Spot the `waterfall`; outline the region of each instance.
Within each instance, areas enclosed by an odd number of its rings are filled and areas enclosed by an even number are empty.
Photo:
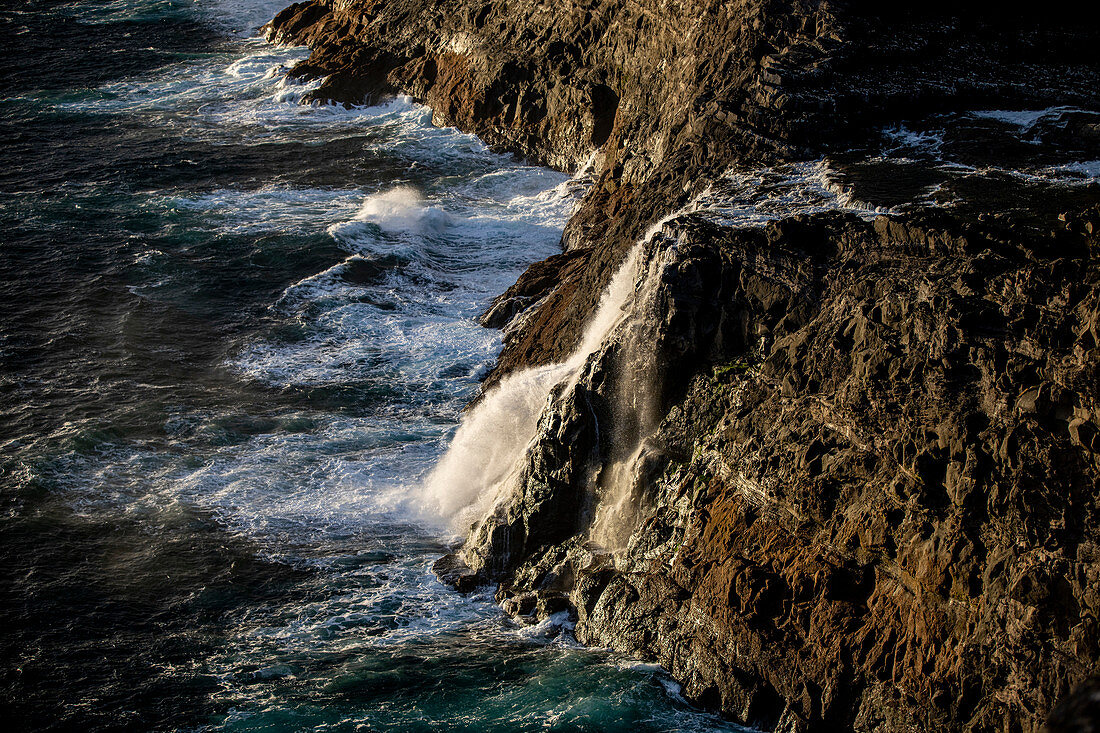
[[[638,519],[647,482],[646,459],[653,455],[646,444],[663,418],[659,397],[663,386],[665,364],[656,349],[666,304],[662,303],[658,287],[662,273],[673,261],[675,249],[655,242],[646,259],[646,272],[641,273],[629,323],[619,336],[621,344],[615,366],[611,389],[613,412],[609,454],[596,479],[596,512],[589,531],[589,539],[608,550],[624,549]]]
[[[588,358],[597,351],[624,316],[633,298],[643,241],[633,247],[605,290],[593,317],[586,327],[580,344],[565,362],[526,369],[506,377],[483,398],[464,419],[446,452],[425,481],[424,492],[427,507],[460,531],[488,512],[522,467],[526,448],[535,436],[538,420],[554,387],[559,384],[576,382]]]
[[[611,385],[612,423],[607,434],[610,443],[607,464],[596,474],[592,488],[597,499],[596,520],[591,533],[592,539],[612,549],[623,546],[637,511],[631,500],[638,486],[636,465],[646,453],[645,442],[660,421],[656,401],[661,365],[655,363],[653,326],[658,309],[657,286],[675,248],[662,246],[659,254],[649,246],[666,223],[687,210],[687,206],[655,223],[630,251],[605,290],[578,346],[564,362],[522,370],[506,377],[467,414],[446,452],[423,484],[424,503],[431,512],[448,522],[456,532],[464,533],[489,514],[516,487],[529,448],[536,437],[539,420],[553,394],[568,394],[584,375],[588,360],[614,341],[620,345]]]

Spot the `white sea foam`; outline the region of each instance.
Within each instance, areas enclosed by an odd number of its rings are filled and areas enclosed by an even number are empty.
[[[1080,161],[1052,167],[1047,169],[1050,175],[1056,176],[1064,181],[1072,181],[1078,183],[1091,183],[1100,182],[1100,159],[1091,161]]]
[[[441,235],[454,222],[451,215],[437,207],[426,204],[420,192],[410,186],[400,186],[368,197],[352,220],[331,226],[328,231],[335,237],[345,240],[361,235],[365,225],[373,225],[385,231],[418,235]]]
[[[952,172],[967,177],[985,178],[996,177],[1012,178],[1031,184],[1045,184],[1072,187],[1092,184],[1100,181],[1100,161],[1078,161],[1060,165],[1046,166],[1033,166],[1014,168],[993,165],[981,166],[965,166],[953,165],[949,168]]]
[[[556,252],[561,230],[585,185],[560,174],[509,162],[491,172],[449,176],[417,188],[405,184],[360,197],[357,208],[348,192],[303,191],[278,189],[249,193],[218,192],[189,206],[204,206],[225,217],[220,225],[246,228],[291,226],[298,209],[328,218],[342,211],[342,218],[326,227],[337,244],[354,256],[290,285],[272,307],[281,313],[307,319],[308,337],[294,342],[260,342],[247,347],[230,365],[241,374],[279,387],[336,385],[352,383],[404,384],[407,391],[439,399],[448,388],[455,393],[449,401],[461,401],[499,350],[499,334],[482,328],[473,320],[491,298],[508,287],[526,264]],[[355,260],[377,267],[378,276],[367,283],[349,282],[344,276]]]
[[[204,455],[198,466],[186,453],[174,456],[154,447],[105,446],[96,456],[71,455],[63,465],[74,513],[91,521],[109,521],[120,512],[128,521],[140,521],[162,535],[193,519],[195,508],[215,517],[228,532],[245,537],[269,560],[324,572],[325,592],[281,603],[242,620],[232,640],[234,652],[228,658],[208,660],[231,684],[236,670],[271,666],[273,643],[286,653],[338,655],[353,650],[360,653],[435,639],[481,623],[494,625],[499,612],[488,597],[466,597],[446,590],[430,571],[432,544],[408,521],[407,493],[396,488],[431,457],[424,436],[412,441],[405,420],[342,419],[314,413],[301,418],[321,421],[315,429],[303,432],[272,431]],[[194,433],[225,430],[227,416],[210,415],[206,420],[190,415],[184,429]]]
[[[256,34],[260,27],[267,23],[280,11],[287,7],[286,0],[192,0],[198,3],[202,13],[226,29],[240,36],[248,37]]]
[[[409,471],[414,475],[443,435],[444,428],[427,421],[410,421],[406,415],[374,414],[368,418],[327,419],[306,433],[275,432],[258,435],[237,446],[229,447],[197,469],[175,473],[168,489],[178,497],[213,510],[227,526],[260,542],[271,555],[285,555],[299,547],[321,546],[341,550],[375,550],[390,542],[410,518],[406,493],[400,490]],[[221,429],[220,422],[200,426],[200,429]]]
[[[403,96],[373,107],[348,107],[330,104],[300,104],[304,97],[319,86],[320,80],[305,81],[286,76],[291,67],[308,56],[307,48],[275,48],[256,38],[242,43],[244,56],[227,54],[172,65],[149,77],[124,79],[55,103],[62,111],[142,117],[146,123],[162,127],[172,134],[220,143],[247,144],[278,142],[328,142],[336,135],[353,134],[361,136],[365,147],[437,166],[460,162],[483,164],[497,160],[507,167],[508,158],[490,153],[481,142],[454,129],[433,127],[430,110]]]
[[[473,377],[491,361],[499,347],[499,334],[480,327],[473,319],[491,296],[505,288],[517,276],[522,263],[552,254],[557,241],[556,230],[547,230],[483,211],[472,222],[437,207],[404,190],[370,197],[354,218],[329,228],[340,245],[357,255],[290,286],[274,306],[284,313],[309,313],[309,338],[291,343],[262,342],[249,347],[232,365],[243,374],[278,386],[338,384],[373,379],[383,383],[407,379],[407,388],[434,394],[449,387],[465,395],[475,382]],[[388,270],[383,266],[376,282],[361,284],[346,282],[343,272],[355,261],[394,263]]]
[[[564,632],[571,632],[576,627],[569,611],[562,611],[553,614],[530,626],[522,626],[517,629],[517,634],[522,637],[529,638],[541,638],[546,639],[559,637]]]
[[[213,230],[233,234],[254,234],[262,232],[298,233],[312,229],[320,231],[353,215],[362,200],[362,193],[356,190],[312,189],[295,188],[278,184],[268,184],[254,190],[224,189],[197,195],[178,195],[165,198],[164,205],[168,208],[198,213],[204,217],[198,226],[206,226]]]
[[[937,157],[945,144],[945,131],[937,129],[921,130],[913,130],[904,125],[883,129],[883,134],[888,143],[884,155],[891,159],[897,159],[909,155]]]
[[[1039,110],[988,110],[971,112],[972,117],[988,119],[1019,127],[1022,131],[1026,131],[1033,127],[1036,123],[1045,118],[1058,116],[1065,112],[1072,110],[1072,107],[1055,107]]]
[[[222,448],[205,452],[197,466],[186,454],[166,455],[155,447],[105,446],[94,456],[71,454],[63,463],[73,506],[80,515],[102,518],[120,510],[129,517],[158,523],[188,507],[198,507],[214,515],[224,527],[255,542],[265,556],[293,564],[325,562],[357,553],[384,550],[400,554],[403,543],[420,541],[408,522],[414,517],[404,486],[436,453],[446,427],[426,420],[410,421],[407,415],[343,418],[309,412],[298,417],[287,416],[271,424],[272,431],[234,440],[236,417],[232,415],[189,416],[181,427],[189,437],[229,443]],[[309,426],[307,430],[285,430],[295,419]]]
[[[1031,184],[1069,186],[1088,184],[1100,180],[1096,161],[1077,161],[1051,165],[1046,160],[1012,165],[999,164],[994,149],[985,161],[975,160],[975,143],[988,133],[973,129],[974,121],[990,120],[1008,126],[1007,132],[1022,142],[1040,146],[1044,142],[1033,134],[1039,123],[1056,122],[1065,114],[1082,111],[1076,108],[1063,106],[1037,110],[986,110],[969,113],[961,117],[953,116],[935,117],[928,121],[929,129],[912,130],[905,126],[884,130],[888,144],[880,157],[869,160],[929,167],[951,178],[963,177],[972,179],[1008,177]],[[928,201],[943,190],[943,184],[932,184],[918,200]],[[948,142],[951,125],[962,126],[963,132],[953,135],[952,142]]]

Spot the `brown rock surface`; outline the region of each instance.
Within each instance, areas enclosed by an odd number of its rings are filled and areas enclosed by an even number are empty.
[[[402,91],[432,107],[435,122],[473,132],[494,147],[565,170],[576,170],[592,157],[599,180],[565,231],[564,247],[590,249],[587,266],[573,268],[571,285],[555,290],[522,331],[509,340],[490,382],[517,367],[561,359],[576,344],[584,321],[627,248],[654,222],[677,208],[735,161],[787,158],[863,140],[884,121],[945,110],[1073,105],[1100,110],[1099,27],[1082,3],[1058,1],[1009,13],[996,2],[887,4],[857,1],[689,0],[654,4],[648,0],[573,0],[551,3],[528,0],[344,0],[313,0],[292,5],[277,16],[267,31],[273,40],[311,45],[314,54],[293,73],[326,78],[314,99],[367,104]]]
[[[578,615],[577,638],[661,663],[684,683],[687,696],[750,722],[781,730],[1037,730],[1055,702],[1100,665],[1100,550],[1098,546],[1100,455],[1079,439],[1098,425],[1100,360],[1094,326],[1100,316],[1096,240],[1061,231],[1034,240],[937,217],[923,221],[880,218],[871,224],[835,214],[777,223],[762,230],[722,231],[690,219],[665,226],[678,243],[676,273],[710,272],[689,291],[704,304],[677,306],[676,281],[665,278],[671,301],[666,327],[689,328],[692,360],[716,365],[697,374],[648,443],[665,465],[645,486],[627,551],[609,555],[585,542],[591,514],[576,519],[572,542],[553,539],[491,552],[506,580],[500,596],[553,590],[570,599]],[[508,506],[506,528],[548,502],[519,492]],[[603,378],[577,387],[597,394]],[[493,544],[475,534],[473,553]],[[602,450],[587,444],[569,460]],[[565,410],[583,425],[586,413]],[[565,508],[577,501],[559,494]]]
[[[655,292],[659,307],[631,338],[609,343],[590,359],[577,382],[557,391],[542,416],[516,488],[473,532],[462,557],[444,559],[439,573],[464,588],[488,578],[502,581],[499,597],[508,612],[530,619],[574,608],[579,639],[661,662],[684,686],[688,698],[777,730],[1038,730],[1055,703],[1100,668],[1100,286],[1097,269],[1100,226],[1095,186],[1060,220],[1037,203],[1025,217],[993,207],[877,218],[873,223],[835,214],[791,218],[754,229],[729,230],[691,216],[670,222],[648,247],[650,258],[671,254]],[[294,73],[326,77],[314,98],[364,104],[402,91],[433,107],[436,122],[474,132],[495,147],[569,171],[591,162],[597,181],[565,231],[562,254],[536,266],[486,312],[487,323],[507,326],[505,350],[489,383],[512,370],[563,359],[573,348],[605,285],[643,231],[708,186],[733,163],[787,160],[862,143],[881,123],[953,109],[1077,107],[1100,110],[1100,32],[1080,4],[1053,2],[1018,15],[989,2],[900,4],[812,1],[489,0],[312,0],[281,12],[269,29],[272,39],[309,44],[314,52]],[[622,456],[622,435],[644,438],[625,545],[613,553],[591,541],[601,495],[591,482]],[[623,384],[643,377],[662,418],[654,431],[626,430],[616,401]],[[1095,152],[1095,116],[1083,111],[1042,135]]]

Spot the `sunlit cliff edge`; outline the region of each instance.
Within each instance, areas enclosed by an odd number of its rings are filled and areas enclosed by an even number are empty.
[[[1074,712],[1057,704],[1100,668],[1100,171],[1100,30],[1071,2],[1011,14],[994,4],[904,3],[591,0],[587,2],[372,0],[316,0],[290,6],[268,26],[269,38],[314,49],[292,74],[326,78],[312,99],[362,105],[405,93],[433,108],[436,123],[474,132],[495,148],[564,170],[586,169],[595,181],[563,234],[563,253],[532,267],[486,314],[487,325],[505,328],[505,349],[451,451],[484,451],[485,437],[501,436],[490,476],[471,477],[469,457],[450,453],[430,480],[432,492],[470,497],[450,509],[469,539],[438,571],[460,588],[495,581],[505,611],[528,619],[570,616],[578,639],[663,664],[694,701],[744,722],[775,730],[1035,730],[1060,727]],[[808,169],[826,202],[768,210],[737,203],[763,186],[791,186]],[[936,133],[912,133],[934,115]]]

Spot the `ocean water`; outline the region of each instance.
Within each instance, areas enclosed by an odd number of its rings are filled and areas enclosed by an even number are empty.
[[[422,487],[499,348],[499,334],[476,325],[475,316],[529,264],[557,251],[562,226],[587,183],[491,153],[473,137],[431,126],[429,112],[406,99],[364,110],[298,104],[307,87],[282,76],[305,51],[271,47],[253,36],[283,0],[36,0],[4,4],[0,24],[10,45],[0,80],[0,220],[0,616],[3,620],[0,715],[10,730],[337,731],[685,731],[738,729],[686,704],[663,671],[578,645],[561,623],[527,627],[505,620],[487,592],[464,597],[439,584],[429,567],[457,539]]]

